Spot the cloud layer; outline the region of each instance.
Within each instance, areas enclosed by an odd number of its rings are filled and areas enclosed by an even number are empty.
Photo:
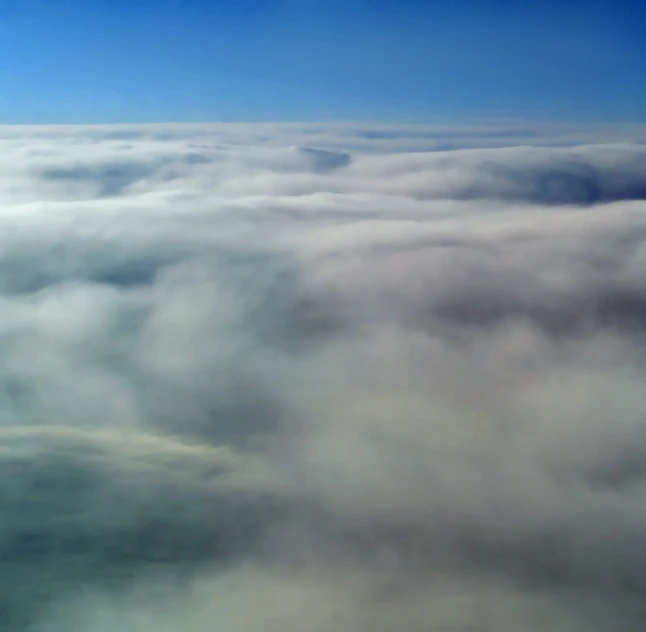
[[[0,560],[0,627],[9,632],[111,632],[115,630],[383,632],[560,630],[634,631],[646,615],[646,400],[642,392],[646,370],[646,134],[641,126],[520,126],[509,124],[461,127],[253,125],[0,128],[0,190]]]

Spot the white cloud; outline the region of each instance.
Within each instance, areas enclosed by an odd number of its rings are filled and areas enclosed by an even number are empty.
[[[40,632],[172,629],[254,632],[258,630],[546,630],[635,630],[641,623],[646,592],[644,374],[646,367],[646,185],[642,126],[534,126],[405,127],[252,125],[0,128],[0,419],[0,558],[11,571],[0,583],[2,629]]]

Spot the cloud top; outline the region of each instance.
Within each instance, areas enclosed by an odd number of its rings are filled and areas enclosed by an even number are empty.
[[[382,632],[561,630],[632,631],[642,625],[646,592],[645,429],[646,217],[643,126],[529,126],[510,123],[490,126],[231,125],[1,128],[0,188],[0,559],[7,571],[0,580],[0,627],[9,632],[108,632],[122,630]]]

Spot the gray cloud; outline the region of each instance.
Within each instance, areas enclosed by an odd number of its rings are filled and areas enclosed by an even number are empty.
[[[238,125],[1,128],[0,135],[0,491],[1,627],[11,632],[105,632],[118,630],[267,631],[587,630],[631,632],[642,625],[646,586],[645,353],[646,186],[642,126],[532,126],[511,124],[462,126]]]

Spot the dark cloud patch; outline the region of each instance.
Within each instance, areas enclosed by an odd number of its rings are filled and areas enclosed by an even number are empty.
[[[48,251],[45,258],[37,244],[25,242],[15,244],[5,250],[4,256],[0,255],[0,285],[5,295],[21,295],[32,294],[60,284],[67,284],[71,282],[83,282],[107,285],[125,289],[152,285],[160,271],[182,260],[181,253],[171,251],[154,253],[129,253],[122,250],[118,244],[93,239],[81,240],[61,246],[53,238],[53,243],[40,245]]]
[[[285,510],[280,500],[258,490],[236,489],[230,479],[236,468],[236,458],[225,450],[208,449],[143,434],[84,433],[62,428],[38,428],[0,431],[2,482],[0,496],[4,518],[0,533],[0,559],[7,572],[2,581],[0,612],[5,629],[20,629],[41,612],[51,600],[95,583],[106,588],[149,572],[179,577],[209,567],[224,569],[231,560],[245,557],[262,548],[261,534],[271,528]]]
[[[343,152],[334,152],[325,150],[306,147],[298,147],[297,151],[301,155],[310,163],[313,169],[318,172],[323,172],[341,168],[349,165],[352,161],[351,155]]]
[[[41,174],[44,179],[57,182],[82,183],[88,183],[97,185],[97,197],[114,196],[123,193],[126,188],[138,180],[150,175],[152,170],[141,164],[133,163],[101,167],[94,169],[81,166],[70,168],[53,168],[45,169]]]
[[[616,331],[633,332],[638,335],[646,329],[646,297],[642,289],[599,288],[599,293],[571,299],[558,296],[537,297],[537,303],[530,303],[507,296],[497,296],[492,293],[477,291],[450,299],[438,305],[428,317],[432,320],[435,316],[448,325],[456,324],[464,327],[491,328],[515,321],[525,321],[536,326],[549,335],[557,337],[585,336],[592,332],[607,328]]]
[[[521,168],[482,165],[486,176],[501,183],[501,195],[503,199],[526,201],[538,204],[593,204],[618,200],[641,200],[646,198],[646,183],[636,176],[632,181],[615,172],[607,174],[593,165],[574,162],[561,168],[541,167],[533,171],[526,172]],[[480,197],[474,190],[471,195],[467,192],[465,197]]]
[[[382,187],[387,190],[404,192],[410,196],[421,199],[479,200],[496,200],[508,202],[522,202],[540,205],[589,205],[624,200],[643,200],[646,193],[646,183],[641,166],[646,155],[643,148],[637,145],[572,147],[548,148],[526,146],[497,149],[473,149],[457,151],[457,147],[450,147],[453,151],[436,151],[398,156],[384,156],[368,159],[356,171],[386,177]]]

